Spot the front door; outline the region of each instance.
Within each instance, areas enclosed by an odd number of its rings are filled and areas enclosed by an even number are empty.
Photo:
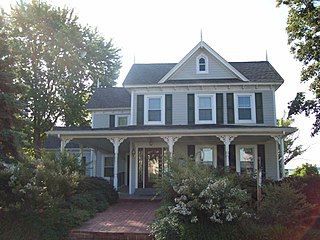
[[[163,171],[164,165],[162,148],[145,148],[145,187],[148,188],[152,188],[159,178],[161,178]]]

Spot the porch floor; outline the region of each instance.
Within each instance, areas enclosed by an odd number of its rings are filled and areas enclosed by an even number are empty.
[[[109,207],[106,211],[99,213],[93,218],[85,223],[80,227],[72,230],[69,236],[71,240],[101,240],[105,239],[114,240],[149,240],[153,239],[147,229],[148,226],[153,222],[155,210],[160,207],[160,202],[148,202],[144,201],[136,202],[128,202],[120,201],[120,202]]]

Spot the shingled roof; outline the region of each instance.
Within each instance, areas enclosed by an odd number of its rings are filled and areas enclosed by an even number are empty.
[[[96,89],[94,93],[91,97],[87,105],[87,109],[91,109],[112,108],[130,108],[131,96],[129,92],[124,88],[120,87],[110,87],[106,88],[100,88]]]
[[[128,74],[123,83],[124,86],[137,85],[156,85],[177,63],[162,63],[160,64],[133,64]],[[277,83],[281,84],[283,82],[283,78],[279,74],[268,61],[262,61],[258,62],[229,62],[231,65],[247,78],[250,82],[265,83]],[[238,79],[203,79],[201,80],[191,81],[194,83],[226,83],[238,81],[243,82]],[[190,80],[169,80],[164,83],[169,84],[184,83],[188,82],[190,84]]]

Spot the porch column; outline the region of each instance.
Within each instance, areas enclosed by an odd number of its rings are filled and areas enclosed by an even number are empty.
[[[221,136],[216,136],[224,143],[225,147],[225,167],[229,167],[229,147],[230,143],[238,136],[234,136],[225,135]]]
[[[57,136],[61,139],[60,148],[61,153],[64,151],[67,144],[68,143],[73,139],[71,138],[63,137],[61,136]]]
[[[180,136],[168,136],[166,137],[162,137],[163,140],[168,144],[170,156],[170,160],[174,159],[173,158],[173,147],[175,143],[176,142],[182,137]]]
[[[284,137],[280,136],[274,136],[272,137],[276,140],[280,147],[280,152],[281,160],[280,165],[281,163],[281,171],[282,179],[286,178],[285,177],[285,172],[284,155]]]
[[[120,144],[127,138],[123,137],[125,138],[114,137],[116,138],[108,138],[110,141],[114,146],[114,180],[113,185],[114,183],[114,189],[117,190],[118,186],[118,181],[117,177],[118,169],[118,153]]]
[[[80,153],[80,164],[82,164],[83,154],[83,145],[79,143]]]

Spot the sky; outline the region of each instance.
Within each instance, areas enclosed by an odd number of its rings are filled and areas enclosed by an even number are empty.
[[[108,40],[112,39],[114,46],[121,49],[122,68],[116,85],[120,86],[133,63],[177,63],[201,40],[201,31],[203,40],[225,59],[230,62],[243,61],[261,61],[268,60],[284,79],[285,83],[276,91],[277,118],[281,118],[287,110],[288,102],[293,99],[298,91],[307,91],[309,86],[300,84],[300,72],[302,65],[294,59],[287,44],[286,23],[288,10],[284,6],[276,8],[276,0],[231,0],[225,1],[215,0],[71,0],[46,0],[56,6],[73,8],[81,23],[94,27]],[[294,126],[299,129],[299,138],[296,144],[301,144],[308,149],[304,154],[287,164],[286,168],[294,168],[306,162],[320,166],[320,160],[317,156],[318,149],[320,142],[320,135],[312,138],[310,136],[313,120],[302,115],[295,118]],[[15,3],[15,0],[0,0],[0,5],[8,10],[10,5]]]

